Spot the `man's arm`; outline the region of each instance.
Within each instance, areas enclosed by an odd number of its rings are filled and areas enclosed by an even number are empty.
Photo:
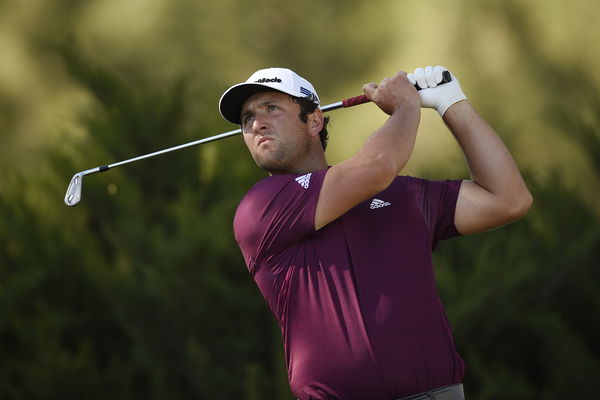
[[[503,142],[493,129],[473,108],[468,102],[457,79],[453,75],[450,83],[438,86],[445,68],[440,66],[434,68],[429,66],[423,69],[418,67],[412,74],[408,74],[408,79],[423,89],[419,92],[422,107],[433,108],[441,115],[458,142],[465,156],[472,180],[463,182],[459,191],[455,213],[455,225],[460,234],[471,234],[494,228],[512,221],[526,214],[531,206],[533,200],[510,153]]]
[[[384,125],[371,135],[358,152],[350,158],[330,168],[325,176],[316,207],[315,226],[317,230],[338,218],[356,205],[383,190],[390,184],[407,162],[413,149],[420,117],[420,100],[416,90],[406,77],[406,73],[400,72],[394,77],[384,79],[379,86],[373,83],[365,85],[363,89],[368,98],[390,116]]]
[[[455,212],[455,225],[460,234],[470,234],[480,232],[500,226],[519,218],[526,214],[532,203],[532,197],[525,184],[513,158],[503,142],[493,129],[474,109],[467,100],[462,100],[449,107],[442,117],[457,140],[466,158],[472,181],[463,181],[460,189]]]

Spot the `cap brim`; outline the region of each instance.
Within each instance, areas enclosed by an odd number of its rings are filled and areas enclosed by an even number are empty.
[[[241,125],[241,109],[245,101],[250,97],[258,93],[271,91],[285,93],[281,91],[265,85],[250,83],[243,83],[234,86],[227,90],[222,96],[219,103],[219,109],[222,116],[227,120],[235,124]]]

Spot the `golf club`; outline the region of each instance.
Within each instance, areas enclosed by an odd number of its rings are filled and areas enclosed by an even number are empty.
[[[241,133],[241,129],[234,130],[165,149],[143,155],[111,164],[101,166],[79,172],[73,175],[66,192],[64,199],[65,204],[72,207],[78,204],[81,200],[82,192],[83,177],[87,175],[103,172],[109,169],[134,162],[190,147],[230,137]],[[336,110],[340,108],[347,108],[366,103],[370,101],[364,94],[359,96],[353,97],[334,103],[320,107],[322,112],[326,112]],[[451,81],[451,75],[448,71],[444,71],[443,74],[442,84]],[[418,86],[414,86],[420,91]]]

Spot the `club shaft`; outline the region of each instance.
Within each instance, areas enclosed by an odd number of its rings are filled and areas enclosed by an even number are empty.
[[[227,132],[201,139],[187,143],[157,151],[114,163],[93,168],[82,172],[86,175],[105,171],[109,169],[160,155],[190,147],[226,138],[237,135],[241,133],[241,129],[237,129],[232,131]],[[361,95],[320,107],[320,109],[324,112],[332,111],[341,108],[346,108],[365,103],[370,101],[363,95]]]
[[[321,106],[320,108],[322,112],[326,112],[336,110],[344,107],[342,101],[338,101],[340,102],[333,103],[325,106]]]
[[[157,151],[147,154],[136,157],[100,167],[97,167],[102,170],[97,172],[100,172],[115,167],[134,162],[153,157],[163,154],[206,143],[222,139],[239,134],[241,133],[241,129],[234,130],[194,141],[169,148]]]

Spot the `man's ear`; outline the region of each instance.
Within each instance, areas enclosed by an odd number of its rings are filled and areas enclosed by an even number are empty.
[[[324,119],[322,111],[318,108],[308,115],[308,120],[307,122],[310,129],[310,136],[318,136],[323,127],[324,123]]]

